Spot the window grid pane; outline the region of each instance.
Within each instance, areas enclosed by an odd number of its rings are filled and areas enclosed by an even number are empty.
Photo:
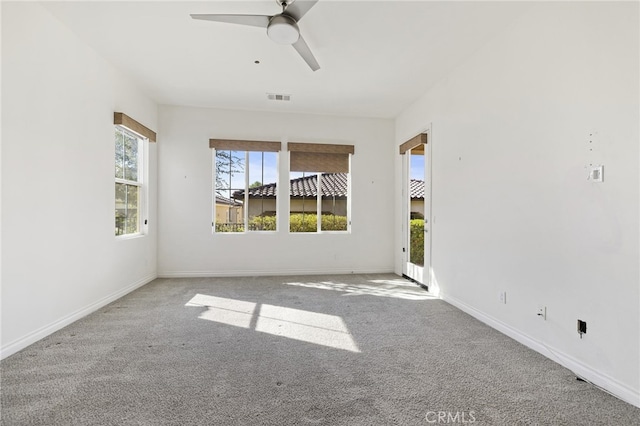
[[[132,181],[138,181],[138,147],[139,149],[138,139],[126,133],[125,132],[124,139],[124,179]]]
[[[277,223],[276,211],[277,153],[273,152],[249,152],[249,170],[248,213],[248,231],[275,231]]]
[[[277,152],[243,151],[215,150],[215,164],[216,182],[214,214],[214,231],[220,233],[262,231],[276,231],[276,208]]]
[[[139,201],[139,187],[132,185],[126,185],[127,190],[126,213],[126,233],[131,234],[138,233],[139,229],[138,211]]]
[[[326,231],[348,231],[347,220],[347,212],[348,174],[343,173],[322,174],[323,189],[322,215],[321,230]]]
[[[242,201],[234,198],[234,194],[237,190],[234,186],[244,185],[244,152],[225,150],[216,151],[215,165],[216,167],[216,180],[215,213],[214,220],[216,232],[243,232]]]
[[[289,232],[293,233],[312,233],[318,231],[317,220],[318,200],[317,196],[318,190],[318,174],[313,172],[294,172],[290,172],[290,186],[291,184],[290,199]]]
[[[115,235],[125,235],[126,206],[126,184],[119,183],[115,183]]]
[[[116,128],[115,131],[115,177],[117,178],[124,179],[124,135],[121,129]]]
[[[291,233],[328,231],[348,231],[348,187],[349,177],[348,173],[325,173],[291,172],[290,177],[291,190],[290,209],[290,224],[289,229]]]

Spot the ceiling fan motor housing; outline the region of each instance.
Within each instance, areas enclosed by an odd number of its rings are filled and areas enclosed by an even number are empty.
[[[294,19],[286,15],[280,14],[272,17],[267,28],[267,35],[275,42],[281,44],[293,44],[298,41],[300,34],[298,25]]]

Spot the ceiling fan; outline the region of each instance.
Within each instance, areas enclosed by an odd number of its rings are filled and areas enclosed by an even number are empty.
[[[282,8],[282,13],[271,16],[267,15],[211,14],[191,14],[190,16],[194,19],[239,24],[266,28],[268,36],[275,42],[281,44],[291,44],[313,71],[317,71],[320,67],[301,34],[298,26],[298,22],[319,0],[275,0]]]

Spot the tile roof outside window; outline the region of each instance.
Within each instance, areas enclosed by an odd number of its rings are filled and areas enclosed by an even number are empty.
[[[347,197],[347,173],[326,173],[322,175],[322,196],[325,197],[331,196],[342,197]],[[317,174],[305,177],[297,178],[290,181],[290,197],[316,197],[317,193]],[[272,183],[249,189],[249,197],[275,197],[276,189],[276,184]],[[411,199],[424,199],[424,182],[419,180],[411,179]],[[233,199],[244,199],[244,189],[233,193]]]
[[[411,199],[424,199],[424,192],[425,188],[424,181],[421,180],[411,179],[410,184],[410,189]]]
[[[226,197],[216,194],[215,199],[217,204],[229,205],[232,206],[241,206],[242,204],[240,201],[236,200],[232,200]]]

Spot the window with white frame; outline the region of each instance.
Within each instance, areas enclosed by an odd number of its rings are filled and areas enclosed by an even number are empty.
[[[258,231],[277,231],[277,191],[278,169],[278,152],[281,148],[281,142],[242,141],[210,139],[210,147],[214,149],[214,180],[215,184],[213,214],[213,229],[215,233],[240,233]]]
[[[350,231],[350,157],[354,152],[354,147],[350,145],[343,145],[288,143],[288,149],[290,153],[290,197],[289,230],[292,233],[339,231]]]
[[[117,236],[141,233],[142,225],[144,190],[143,192],[144,177],[144,147],[143,138],[122,126],[116,124],[115,129],[115,235]]]

